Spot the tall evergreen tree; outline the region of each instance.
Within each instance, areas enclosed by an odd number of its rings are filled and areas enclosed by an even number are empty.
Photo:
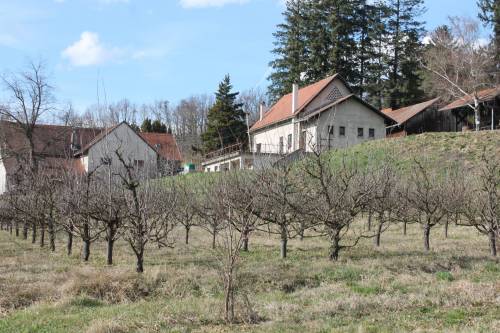
[[[366,66],[362,73],[362,82],[364,97],[373,105],[379,109],[384,108],[384,98],[388,85],[388,57],[387,48],[390,38],[386,25],[390,11],[383,1],[379,1],[373,5],[366,5],[365,13],[366,17],[365,22],[366,37],[365,46],[360,48],[359,56],[359,63],[365,62]]]
[[[424,0],[389,0],[387,4],[390,11],[390,16],[386,26],[391,37],[388,47],[389,53],[389,84],[386,105],[395,108],[416,102],[421,98],[420,88],[418,85],[419,80],[415,78],[419,71],[416,60],[412,59],[418,57],[423,50],[423,46],[420,41],[424,34],[423,22],[418,21],[418,17],[422,15],[424,11]]]
[[[283,14],[284,18],[284,23],[278,25],[277,30],[273,35],[275,39],[273,53],[277,57],[269,63],[273,71],[269,78],[271,82],[268,91],[271,100],[275,101],[292,90],[292,84],[301,82],[301,77],[307,67],[305,62],[306,58],[306,44],[305,37],[306,21],[305,17],[307,4],[304,0],[287,0],[286,4],[286,8]]]
[[[357,47],[358,43],[357,38],[359,31],[359,12],[360,4],[359,0],[324,0],[319,2],[326,12],[328,24],[330,28],[330,64],[332,73],[339,73],[349,83],[354,86],[355,90],[360,81],[359,70],[356,64]]]
[[[236,102],[239,92],[232,92],[232,86],[230,80],[230,76],[226,75],[224,79],[219,85],[218,91],[216,93],[216,100],[214,104],[208,112],[207,119],[207,129],[202,135],[202,139],[205,152],[213,151],[237,143],[246,143],[247,138],[245,118],[245,114],[242,108],[242,104]]]
[[[480,9],[479,17],[485,25],[492,26],[493,30],[493,40],[495,51],[495,61],[496,65],[495,72],[496,80],[500,85],[500,0],[478,0],[478,5]]]

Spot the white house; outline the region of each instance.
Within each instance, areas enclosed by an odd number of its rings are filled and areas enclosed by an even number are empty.
[[[131,165],[139,170],[143,169],[152,177],[159,177],[172,174],[179,169],[182,157],[173,136],[166,133],[138,133],[124,122],[109,128],[86,128],[51,125],[36,125],[33,134],[35,157],[41,167],[55,171],[70,170],[76,173],[81,174],[92,172],[105,165],[117,169],[122,166],[118,156],[121,156],[127,165]],[[23,154],[27,152],[28,142],[24,134],[17,124],[3,121],[0,125],[0,194],[8,190],[9,183],[15,180],[22,173],[23,165]]]
[[[268,110],[265,105],[261,105],[259,120],[250,129],[250,153],[242,150],[232,151],[227,155],[223,149],[210,155],[203,164],[205,172],[228,170],[234,168],[248,169],[265,167],[273,163],[282,157],[297,151],[307,152],[320,151],[336,148],[343,148],[371,140],[386,138],[386,126],[394,122],[391,118],[353,94],[352,90],[344,80],[338,75],[333,75],[316,83],[299,89],[298,85],[294,85],[292,93],[284,96]]]
[[[335,75],[300,89],[297,84],[293,86],[293,92],[284,96],[273,106],[268,111],[262,104],[259,120],[250,128],[250,133],[252,149],[256,152],[285,155],[300,149],[306,152],[336,148],[343,148],[371,140],[385,138],[386,125],[393,122],[390,118],[355,95],[346,82],[339,75]]]

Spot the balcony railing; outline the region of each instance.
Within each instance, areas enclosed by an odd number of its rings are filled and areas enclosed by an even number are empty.
[[[210,159],[223,156],[234,153],[240,152],[244,152],[244,145],[242,144],[233,144],[235,145],[228,146],[224,148],[208,153],[205,156],[206,159]]]

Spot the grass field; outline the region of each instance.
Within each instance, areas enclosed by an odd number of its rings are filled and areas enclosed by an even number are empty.
[[[424,253],[421,229],[416,225],[410,225],[408,235],[403,237],[400,226],[392,226],[382,237],[382,246],[376,249],[368,238],[354,248],[341,252],[341,259],[335,263],[328,261],[328,242],[320,238],[290,241],[289,259],[279,260],[279,239],[263,234],[252,235],[249,252],[242,255],[237,311],[241,324],[227,325],[223,320],[223,291],[217,272],[214,253],[210,249],[210,236],[200,229],[193,229],[190,246],[184,246],[182,230],[178,230],[175,249],[147,248],[144,275],[134,273],[134,256],[126,243],[118,242],[115,251],[115,267],[105,266],[105,245],[101,243],[92,246],[90,263],[81,263],[79,250],[82,244],[76,243],[74,254],[69,258],[65,253],[64,235],[59,236],[56,254],[0,231],[0,332],[295,332],[500,332],[500,261],[490,259],[487,239],[471,228],[450,226],[449,239],[444,238],[443,227],[434,228],[431,235],[431,253]],[[375,141],[349,149],[363,159],[382,159],[389,155],[404,167],[415,156],[425,156],[441,167],[443,162],[461,161],[473,167],[485,149],[488,153],[500,155],[500,132],[482,132],[478,133],[438,133],[393,140]],[[250,316],[257,320],[251,323],[245,321]]]
[[[286,261],[279,260],[278,240],[266,235],[254,235],[249,253],[243,255],[239,296],[238,314],[256,313],[260,321],[252,324],[226,325],[222,319],[222,292],[215,266],[213,253],[208,249],[210,241],[201,230],[194,231],[191,245],[177,245],[175,249],[148,249],[145,275],[139,276],[133,272],[133,257],[125,244],[118,244],[115,267],[106,267],[103,243],[94,246],[89,264],[81,263],[77,252],[71,258],[64,255],[63,240],[54,254],[4,233],[0,232],[0,332],[7,332],[305,332],[393,332],[410,331],[487,332],[500,331],[500,263],[488,257],[487,240],[472,229],[452,227],[446,240],[442,229],[435,229],[432,239],[433,252],[426,254],[421,249],[421,234],[418,226],[410,226],[408,236],[403,236],[400,227],[396,226],[383,235],[382,247],[376,249],[368,239],[359,246],[343,253],[340,262],[334,263],[327,261],[328,243],[317,238],[292,241],[290,255]]]

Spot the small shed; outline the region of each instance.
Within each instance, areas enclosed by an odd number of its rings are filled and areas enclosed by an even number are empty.
[[[452,102],[439,110],[442,112],[452,112],[456,117],[456,127],[460,126],[472,128],[474,127],[474,111],[473,106],[475,97],[476,97],[480,107],[479,111],[480,115],[480,130],[492,130],[500,128],[500,86],[496,86],[498,87],[482,90],[474,94],[467,95]]]
[[[381,111],[392,119],[394,119],[395,125],[387,127],[387,137],[396,137],[430,132],[455,131],[455,120],[453,116],[448,113],[438,113],[440,98],[436,98],[431,100],[420,103],[395,110],[389,108]]]

